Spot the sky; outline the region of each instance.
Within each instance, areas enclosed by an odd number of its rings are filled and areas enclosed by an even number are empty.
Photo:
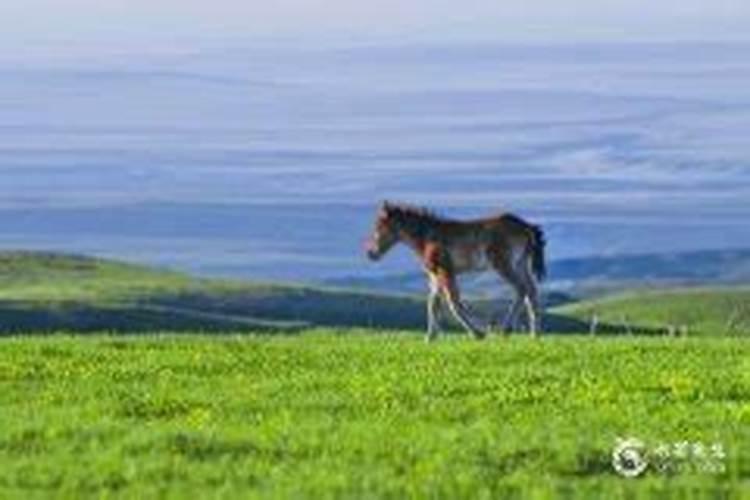
[[[375,2],[344,0],[157,0],[24,0],[24,2],[0,2],[0,19],[4,20],[0,36],[6,51],[36,43],[66,41],[71,49],[89,44],[149,44],[177,39],[263,38],[293,42],[305,40],[322,43],[361,39],[436,40],[485,40],[514,42],[605,41],[746,40],[750,25],[750,3],[746,0],[526,0],[520,1],[456,0],[379,0]]]
[[[373,205],[385,197],[430,205],[462,218],[509,208],[548,228],[551,258],[705,248],[750,248],[746,222],[750,214],[750,85],[750,0],[524,0],[377,0],[27,0],[0,2],[0,228],[0,248],[52,249],[156,263],[213,275],[307,279],[401,270],[402,259],[375,271],[362,265],[361,240],[370,228]],[[330,232],[332,215],[341,231]]]

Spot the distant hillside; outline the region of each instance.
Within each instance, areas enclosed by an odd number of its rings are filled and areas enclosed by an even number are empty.
[[[291,332],[311,326],[425,329],[424,295],[392,295],[343,289],[191,278],[180,273],[94,258],[46,253],[0,252],[0,334],[66,331],[156,332],[160,331]],[[558,306],[568,300],[564,294],[547,294],[547,312],[544,316],[545,330],[562,333],[586,333],[592,313],[598,316],[603,332],[619,334],[633,329],[638,333],[662,333],[667,325],[689,325],[693,330],[717,334],[744,334],[750,322],[745,304],[750,303],[750,288],[724,289],[694,291],[654,292]],[[504,299],[479,297],[469,301],[470,307],[481,320],[497,325],[508,304]]]
[[[414,298],[387,296],[300,286],[198,279],[179,273],[107,260],[71,255],[31,252],[1,252],[0,257],[0,333],[67,330],[84,331],[103,330],[122,331],[173,330],[290,330],[313,325],[338,326],[360,326],[375,325],[394,328],[412,327],[423,323],[423,304]]]
[[[750,283],[750,249],[738,250],[714,250],[669,254],[634,255],[564,259],[551,262],[547,289],[578,297],[584,297],[644,286],[659,286],[733,284]],[[354,277],[332,280],[326,283],[332,285],[363,289],[406,293],[423,292],[426,286],[422,272],[380,277]],[[497,276],[487,273],[483,275],[465,278],[467,288],[477,295],[496,295],[501,290]]]
[[[311,326],[400,328],[425,329],[425,296],[391,295],[331,288],[193,278],[177,272],[82,256],[32,252],[0,252],[0,333],[49,332],[63,330],[82,332],[92,331],[134,332],[168,330],[173,331],[293,331]],[[483,318],[492,318],[496,324],[508,304],[500,300],[472,302],[472,306]],[[555,328],[572,330],[580,325],[567,319],[562,323],[550,318]]]
[[[741,250],[713,250],[666,254],[657,254],[569,259],[552,262],[550,278],[557,281],[565,280],[574,281],[597,280],[628,281],[627,280],[674,281],[737,283],[750,282],[750,249]]]
[[[559,307],[552,310],[554,314],[577,319],[584,323],[589,322],[595,315],[603,325],[617,326],[620,331],[625,330],[629,327],[657,331],[688,329],[688,333],[714,335],[737,335],[750,336],[750,286],[736,288],[703,288],[642,291],[635,293],[631,292],[598,300],[588,300]]]

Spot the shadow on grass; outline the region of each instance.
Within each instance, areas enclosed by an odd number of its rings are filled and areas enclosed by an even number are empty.
[[[160,331],[178,332],[199,332],[292,334],[311,327],[405,329],[423,330],[425,326],[425,308],[423,300],[410,297],[384,296],[353,292],[340,292],[301,288],[280,290],[227,292],[202,291],[150,296],[126,303],[104,304],[65,302],[0,301],[0,335],[11,335],[58,332],[88,333],[92,332],[137,333]],[[588,331],[589,325],[572,317],[549,314],[544,316],[545,332],[580,334]],[[480,318],[497,317],[505,304],[479,301],[474,307]],[[614,335],[628,333],[623,326],[602,324],[598,328],[597,334]],[[629,333],[639,334],[654,334],[662,332],[634,327]]]

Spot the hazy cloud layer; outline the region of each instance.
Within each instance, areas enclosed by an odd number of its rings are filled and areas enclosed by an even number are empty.
[[[741,44],[446,45],[417,44],[329,49],[246,46],[180,54],[57,63],[0,64],[0,210],[0,219],[12,222],[25,213],[25,224],[7,225],[2,245],[31,244],[65,247],[79,243],[75,250],[117,255],[123,236],[115,233],[128,227],[128,238],[154,259],[170,255],[181,265],[192,258],[178,256],[202,242],[206,244],[202,267],[225,271],[247,241],[250,275],[279,273],[279,262],[300,261],[305,277],[319,277],[360,270],[359,245],[368,228],[372,205],[386,196],[446,207],[447,212],[467,216],[509,207],[548,224],[555,239],[552,256],[672,248],[700,248],[750,245],[744,224],[750,214],[750,86],[749,45]],[[330,235],[330,218],[347,213],[341,234]],[[292,221],[301,214],[309,215],[303,235]],[[668,229],[688,224],[690,230],[667,233]],[[180,251],[159,245],[180,241]],[[307,241],[322,245],[306,249]],[[52,228],[64,229],[58,238]]]

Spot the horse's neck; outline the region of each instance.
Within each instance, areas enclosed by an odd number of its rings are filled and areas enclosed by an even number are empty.
[[[431,220],[419,220],[415,219],[402,227],[402,240],[409,246],[418,251],[422,250],[427,242],[439,239],[439,222]]]

